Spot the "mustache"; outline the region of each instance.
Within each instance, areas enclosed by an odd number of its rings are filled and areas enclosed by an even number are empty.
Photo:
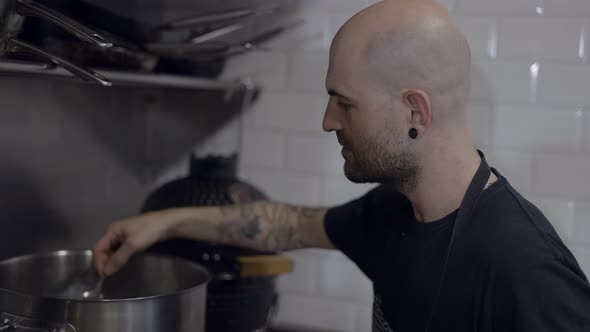
[[[339,143],[339,144],[343,146],[348,145],[347,142],[347,141],[344,137],[342,133],[338,132],[335,134],[337,135],[337,139]]]

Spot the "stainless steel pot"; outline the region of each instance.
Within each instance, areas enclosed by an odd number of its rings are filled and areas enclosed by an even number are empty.
[[[62,298],[55,290],[62,288],[65,282],[83,273],[92,266],[92,253],[88,251],[59,251],[51,253],[23,256],[0,262],[0,331],[94,332],[201,332],[205,331],[205,312],[206,286],[210,277],[208,271],[199,264],[175,257],[147,254],[136,255],[119,273],[104,280],[102,291],[104,299],[98,300],[85,300]]]
[[[30,16],[38,17],[51,22],[61,27],[81,40],[98,46],[102,48],[112,47],[112,43],[100,34],[81,24],[33,0],[2,0],[0,3],[0,56],[4,56],[8,53],[25,53],[39,57],[55,65],[61,66],[84,80],[98,83],[107,86],[112,85],[109,80],[89,69],[83,68],[71,62],[24,41],[17,38],[22,29],[25,17]]]

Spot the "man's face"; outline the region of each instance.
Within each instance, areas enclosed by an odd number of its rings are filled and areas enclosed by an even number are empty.
[[[405,114],[400,110],[404,106],[393,93],[380,93],[359,69],[361,67],[351,64],[351,55],[344,58],[338,58],[338,48],[333,48],[331,53],[330,62],[326,83],[330,98],[326,111],[323,124],[325,132],[335,131],[339,142],[342,146],[342,154],[345,161],[344,166],[344,172],[348,179],[355,183],[373,182],[390,184],[402,191],[415,183],[419,172],[419,167],[410,139],[407,134]]]
[[[394,185],[398,190],[414,183],[417,172],[417,168],[414,157],[397,132],[394,125],[390,123],[385,123],[382,128],[374,132],[365,132],[352,129],[337,132],[338,140],[343,147],[342,152],[344,160],[344,172],[348,179],[356,183],[386,183]]]

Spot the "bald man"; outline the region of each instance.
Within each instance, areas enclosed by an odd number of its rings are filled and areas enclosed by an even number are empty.
[[[104,275],[112,275],[133,255],[159,241],[178,237],[240,246],[267,251],[281,251],[305,248],[341,249],[372,280],[375,294],[373,332],[441,331],[520,332],[564,331],[573,332],[590,332],[590,286],[578,263],[540,211],[512,188],[507,179],[489,167],[482,154],[476,150],[468,127],[467,108],[470,85],[470,51],[467,41],[444,8],[429,0],[392,0],[376,4],[351,18],[339,31],[332,44],[326,84],[330,97],[323,123],[324,131],[335,132],[342,147],[345,174],[351,181],[382,184],[355,201],[334,208],[310,208],[265,201],[228,207],[180,208],[154,212],[113,223],[95,246],[96,268]]]

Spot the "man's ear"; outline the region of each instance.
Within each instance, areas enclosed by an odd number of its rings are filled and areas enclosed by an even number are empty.
[[[421,138],[430,126],[432,119],[432,106],[430,97],[424,91],[417,89],[404,89],[402,92],[402,100],[404,104],[410,111],[408,130],[413,128],[416,129],[417,133],[416,139]]]

